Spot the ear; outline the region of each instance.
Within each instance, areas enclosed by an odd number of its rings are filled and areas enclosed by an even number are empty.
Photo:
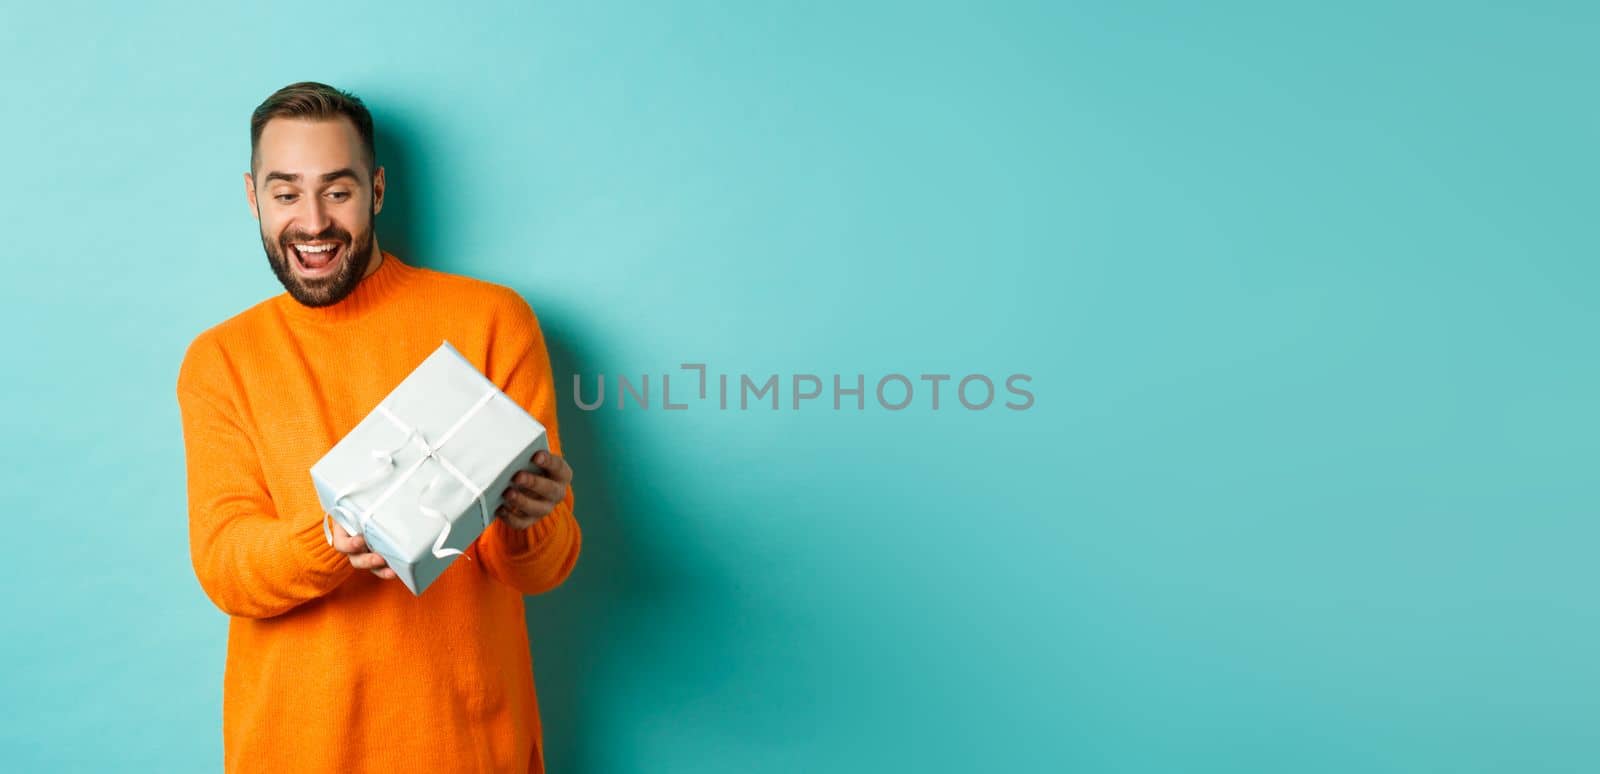
[[[244,180],[248,202],[253,216],[259,221],[259,210],[257,202],[256,191],[251,173],[247,172],[244,175]]]
[[[381,211],[386,187],[385,174],[384,168],[380,166],[375,172],[372,184],[373,192],[373,214],[376,215]]]

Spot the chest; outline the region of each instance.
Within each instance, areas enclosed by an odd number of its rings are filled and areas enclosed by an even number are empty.
[[[414,327],[349,342],[290,337],[284,342],[289,351],[275,353],[276,357],[237,364],[242,400],[240,410],[255,449],[262,477],[279,510],[318,508],[309,468],[368,414],[445,339],[482,370],[485,356],[484,338],[473,331]]]

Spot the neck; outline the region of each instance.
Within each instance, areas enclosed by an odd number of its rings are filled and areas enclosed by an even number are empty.
[[[286,292],[277,297],[280,307],[286,315],[298,321],[313,323],[343,323],[358,320],[384,306],[398,295],[405,292],[405,288],[420,272],[393,255],[379,250],[375,242],[373,253],[358,284],[345,298],[331,305],[322,307],[309,307],[302,305]]]
[[[374,233],[371,254],[366,257],[366,267],[362,277],[364,279],[370,276],[377,271],[383,260],[383,255],[379,244],[377,235]]]

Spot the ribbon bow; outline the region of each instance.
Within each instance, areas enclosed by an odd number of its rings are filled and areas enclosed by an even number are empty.
[[[488,527],[490,516],[483,489],[439,452],[478,411],[500,392],[492,386],[434,443],[430,443],[417,428],[403,421],[381,402],[376,411],[405,433],[405,437],[392,449],[375,449],[370,452],[378,463],[372,473],[336,493],[334,509],[346,515],[351,523],[356,524],[356,534],[364,535],[382,506],[427,460],[432,459],[463,484],[476,500],[484,527]],[[348,500],[349,496],[389,477],[395,466],[394,455],[414,439],[421,445],[423,454],[384,490],[368,509],[363,509]],[[443,548],[453,525],[448,515],[436,507],[425,502],[428,493],[443,478],[436,474],[418,495],[418,510],[425,515],[443,521],[443,527],[433,543],[432,552],[435,557],[442,558],[465,553],[461,550]],[[325,514],[323,527],[328,543],[332,545],[332,535],[328,523],[329,515]]]

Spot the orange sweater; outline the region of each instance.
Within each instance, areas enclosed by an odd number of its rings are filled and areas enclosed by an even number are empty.
[[[383,251],[380,266],[343,301],[323,309],[302,306],[286,293],[268,299],[198,335],[187,350],[176,382],[186,453],[191,558],[202,589],[230,619],[223,692],[224,763],[227,772],[430,772],[544,772],[542,744],[523,598],[562,584],[575,565],[582,544],[570,487],[564,503],[526,530],[513,530],[499,519],[420,596],[415,597],[399,582],[356,569],[326,542],[309,468],[445,339],[547,428],[551,451],[561,454],[552,376],[540,325],[527,303],[514,291],[492,283],[412,266]]]

